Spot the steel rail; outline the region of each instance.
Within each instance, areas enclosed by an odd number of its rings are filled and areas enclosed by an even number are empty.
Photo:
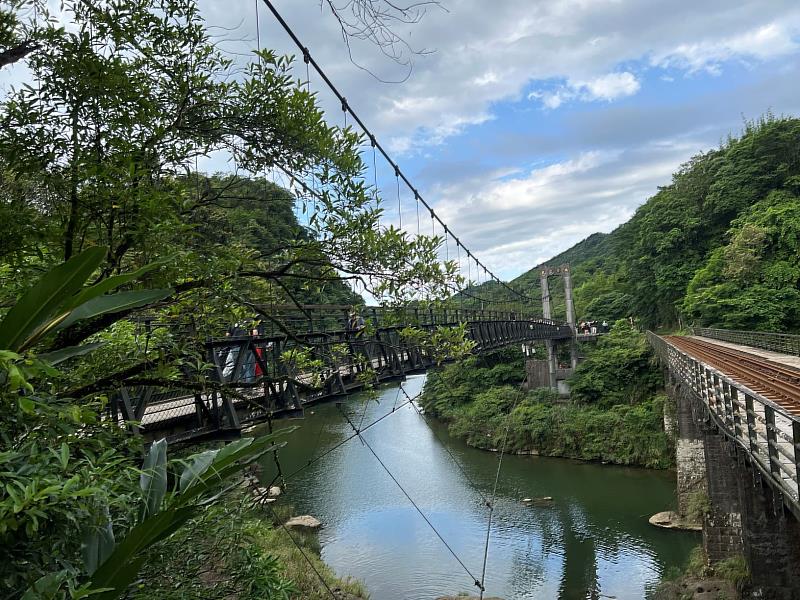
[[[800,371],[743,351],[732,349],[710,342],[679,336],[667,336],[665,340],[677,347],[747,384],[752,389],[780,405],[792,414],[800,415]]]

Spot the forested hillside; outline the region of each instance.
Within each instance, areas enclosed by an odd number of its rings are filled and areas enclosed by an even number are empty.
[[[800,119],[767,117],[746,125],[741,137],[728,139],[720,148],[692,157],[674,176],[671,183],[661,188],[637,210],[633,217],[610,234],[594,234],[545,264],[572,264],[577,318],[609,320],[633,316],[649,327],[697,324],[730,328],[782,331],[800,331]],[[533,296],[540,296],[538,266],[510,282],[513,287]],[[556,316],[564,316],[563,289],[555,277],[550,281]],[[498,290],[481,290],[481,294],[502,292]]]

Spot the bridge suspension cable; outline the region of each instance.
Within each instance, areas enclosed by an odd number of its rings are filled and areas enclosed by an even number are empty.
[[[277,162],[274,166],[281,172],[288,177],[290,181],[301,188],[307,194],[323,202],[321,194],[316,190],[309,187],[307,183],[302,180],[296,175]],[[499,299],[483,298],[469,291],[470,287],[464,288],[456,288],[448,284],[447,287],[455,294],[489,304],[496,304],[509,305],[508,301]],[[471,278],[472,261],[468,257],[466,261],[469,274],[469,278]],[[458,257],[459,270],[461,267],[460,248],[464,246],[459,244],[458,248],[459,252]]]
[[[467,256],[467,262],[471,258],[475,261],[478,272],[482,269],[486,276],[517,297],[527,302],[538,302],[539,298],[533,298],[515,289],[502,280],[483,263],[477,257],[454,233],[422,196],[406,174],[402,170],[352,107],[346,98],[334,84],[326,73],[313,57],[308,49],[275,7],[271,0],[262,0],[278,22],[294,43],[302,54],[305,64],[312,67],[340,103],[343,112],[350,115],[370,142],[373,152],[377,150],[392,168],[396,177],[398,186],[397,195],[400,228],[402,228],[402,213],[400,202],[399,186],[401,179],[413,196],[416,202],[420,202],[428,209],[431,215],[432,221],[438,221],[444,231],[445,237],[452,236],[458,248],[463,248]]]

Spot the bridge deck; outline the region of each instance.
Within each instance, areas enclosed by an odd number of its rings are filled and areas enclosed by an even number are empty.
[[[752,354],[765,359],[769,361],[774,362],[800,370],[800,357],[749,346],[728,342],[706,337],[698,336],[687,336],[687,337],[729,348]]]

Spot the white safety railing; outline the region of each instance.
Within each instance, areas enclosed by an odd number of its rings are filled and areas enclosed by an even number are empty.
[[[647,337],[663,365],[667,366],[703,403],[709,414],[723,433],[747,453],[756,467],[779,488],[796,509],[800,510],[800,468],[800,417],[790,413],[782,407],[722,373],[713,367],[683,352],[648,330]]]

